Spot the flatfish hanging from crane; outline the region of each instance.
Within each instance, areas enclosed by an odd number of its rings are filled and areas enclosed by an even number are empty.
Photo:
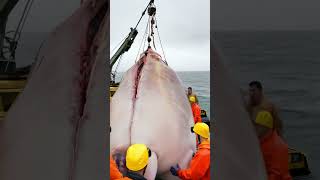
[[[27,84],[25,88],[11,108],[1,127],[0,134],[0,180],[18,180],[22,179],[33,180],[39,179],[54,180],[68,179],[73,180],[106,179],[107,158],[106,153],[107,142],[106,133],[107,99],[106,92],[107,57],[109,36],[109,0],[85,0],[75,12],[55,29],[42,47]]]

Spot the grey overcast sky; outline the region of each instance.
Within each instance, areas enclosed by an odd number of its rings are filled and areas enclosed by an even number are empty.
[[[18,67],[25,66],[31,64],[34,60],[42,41],[47,37],[48,33],[52,31],[57,25],[63,21],[73,13],[80,5],[80,0],[34,0],[34,2],[24,27],[20,41],[19,41],[16,53],[16,62]],[[17,26],[26,4],[27,0],[20,0],[10,14],[8,20],[6,31],[15,30]]]
[[[66,18],[71,15],[74,11],[76,9],[80,6],[80,0],[34,0],[34,2],[24,28],[24,32],[51,32],[54,27],[56,26]],[[17,25],[27,1],[28,0],[20,0],[10,14],[9,19],[8,25],[7,29],[14,29]]]
[[[261,30],[265,30],[269,29],[274,30],[291,30],[314,29],[320,29],[320,23],[319,19],[320,15],[320,0],[269,0],[265,1],[249,0],[213,0],[213,5],[210,13],[213,13],[212,26],[214,30],[220,30],[224,29],[231,30],[245,30],[243,29],[252,30],[258,29]]]
[[[170,67],[177,71],[206,71],[210,70],[210,0],[199,0],[201,1],[191,0],[187,1],[183,0],[155,0],[155,4],[157,8],[156,19],[157,17],[159,31],[166,58]],[[149,0],[111,0],[111,19],[110,50],[113,50],[116,45],[130,32],[130,27],[134,27],[138,21]],[[139,33],[129,52],[125,53],[119,65],[119,71],[125,71],[133,65],[138,53],[146,25],[148,16],[146,14],[138,27],[138,31]],[[156,44],[157,51],[162,55],[161,46]],[[158,37],[154,41],[159,42]]]

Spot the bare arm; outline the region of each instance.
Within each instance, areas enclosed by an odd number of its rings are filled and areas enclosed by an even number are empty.
[[[196,103],[200,104],[199,103],[197,95],[194,94],[196,101]]]
[[[274,105],[272,107],[272,113],[274,120],[274,126],[278,134],[282,137],[283,137],[283,125],[282,121],[279,116],[278,114],[278,110],[276,109]]]

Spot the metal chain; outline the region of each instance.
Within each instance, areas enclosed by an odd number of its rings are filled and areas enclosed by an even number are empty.
[[[161,47],[164,57],[164,59],[167,64],[168,65],[165,54],[164,50],[160,36],[160,35],[158,27],[158,23],[155,17],[155,20],[157,32],[159,39],[159,40]]]

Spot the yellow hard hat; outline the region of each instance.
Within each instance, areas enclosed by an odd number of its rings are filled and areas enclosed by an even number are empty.
[[[194,96],[190,96],[189,99],[190,102],[195,103],[196,101],[195,97]]]
[[[270,112],[266,111],[261,111],[257,114],[256,118],[255,123],[269,128],[273,128],[273,118]]]
[[[133,145],[132,145],[127,149],[126,160],[126,165],[128,169],[134,171],[138,171],[144,168],[148,163],[149,155],[149,151],[145,144],[135,144]]]
[[[196,123],[194,127],[193,128],[193,132],[201,136],[201,137],[208,138],[209,138],[210,134],[209,126],[205,123]]]

